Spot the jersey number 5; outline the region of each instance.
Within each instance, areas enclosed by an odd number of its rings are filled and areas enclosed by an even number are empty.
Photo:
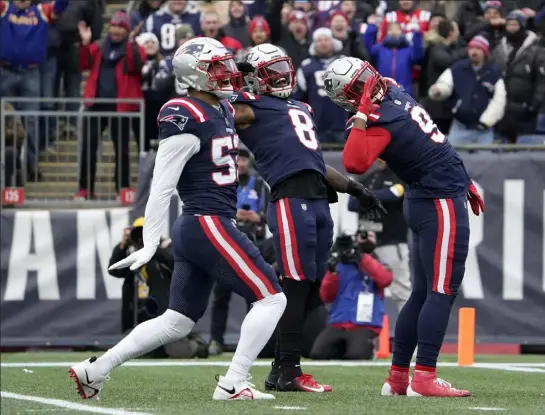
[[[318,150],[319,145],[315,128],[313,121],[308,114],[303,111],[299,109],[290,109],[288,112],[291,121],[300,142],[306,147],[312,150]]]
[[[445,136],[441,133],[436,125],[432,120],[430,116],[424,108],[416,106],[412,108],[410,113],[412,120],[416,122],[424,133],[430,136],[431,140],[437,143],[445,143]]]
[[[238,171],[236,161],[236,156],[233,154],[234,150],[238,148],[238,135],[229,136],[213,138],[211,141],[211,153],[212,161],[216,167],[226,169],[226,172],[217,171],[212,173],[212,178],[215,183],[220,186],[230,185],[238,181]]]

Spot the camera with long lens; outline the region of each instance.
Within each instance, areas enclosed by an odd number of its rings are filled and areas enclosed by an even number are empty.
[[[358,264],[360,259],[360,255],[357,244],[355,242],[352,236],[348,235],[342,235],[337,237],[334,245],[334,250],[337,255],[338,262],[343,263],[354,263]]]

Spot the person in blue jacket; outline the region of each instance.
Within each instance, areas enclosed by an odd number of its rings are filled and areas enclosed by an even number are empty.
[[[412,68],[423,59],[425,52],[423,41],[422,33],[418,31],[412,32],[404,35],[400,26],[398,23],[393,22],[388,25],[387,33],[382,42],[374,44],[369,50],[374,66],[381,75],[385,77],[392,78],[406,90],[409,94],[413,95],[412,86]]]

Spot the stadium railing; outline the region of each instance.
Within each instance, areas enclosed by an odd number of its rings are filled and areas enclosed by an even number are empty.
[[[96,198],[84,203],[119,204],[119,200],[129,203],[137,176],[138,148],[144,149],[145,136],[144,115],[144,101],[140,99],[125,99],[31,98],[5,97],[0,99],[0,158],[1,162],[0,175],[0,187],[2,191],[2,205],[24,205],[29,206],[73,203],[73,196],[78,192],[81,160],[84,141],[97,140],[98,144],[95,187]],[[129,140],[130,186],[117,193],[114,179],[115,173],[121,176],[120,163],[116,163],[114,144],[109,138],[114,126],[119,148],[122,140]],[[82,109],[86,103],[113,105],[123,103],[136,105],[139,110],[134,112],[90,111]],[[58,109],[30,111],[15,109],[30,101],[39,101],[41,106]],[[91,127],[102,124],[103,133],[91,138]],[[29,145],[33,145],[36,150],[36,157],[33,163],[28,162]],[[7,177],[6,166],[18,166],[17,173]],[[87,176],[89,177],[90,163],[87,163]],[[92,156],[87,150],[87,160]],[[85,186],[89,186],[89,178]]]

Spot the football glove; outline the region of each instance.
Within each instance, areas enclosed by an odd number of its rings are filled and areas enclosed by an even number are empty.
[[[365,83],[363,91],[358,108],[358,113],[363,114],[367,117],[370,114],[377,110],[380,107],[372,102],[373,94],[375,90],[378,83],[378,80],[373,77],[368,79]]]
[[[360,183],[350,179],[349,181],[346,193],[355,197],[359,201],[363,217],[368,220],[373,221],[378,221],[383,215],[387,213],[386,209],[382,205],[373,192],[372,192]]]
[[[109,269],[110,270],[125,268],[130,266],[130,270],[134,271],[138,269],[149,262],[152,258],[156,252],[156,248],[145,247],[136,251],[124,259],[110,266]]]
[[[480,212],[484,212],[485,208],[484,207],[484,202],[477,189],[473,183],[470,183],[467,196],[467,200],[468,200],[472,210],[475,215],[479,216]]]

